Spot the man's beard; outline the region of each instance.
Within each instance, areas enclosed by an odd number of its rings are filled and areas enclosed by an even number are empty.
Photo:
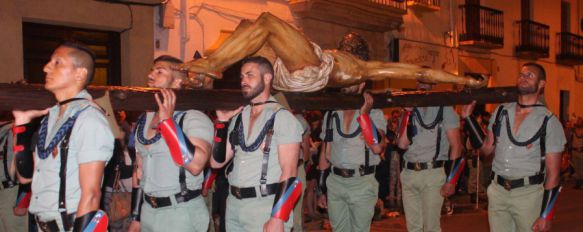
[[[537,81],[534,85],[528,86],[523,87],[519,85],[517,89],[518,89],[518,91],[519,95],[523,95],[534,94],[538,92],[538,87],[537,89],[538,83]]]
[[[263,82],[259,82],[259,83],[255,88],[251,88],[248,92],[243,91],[242,94],[245,99],[250,100],[256,97],[262,92],[264,91],[265,87],[264,83]]]

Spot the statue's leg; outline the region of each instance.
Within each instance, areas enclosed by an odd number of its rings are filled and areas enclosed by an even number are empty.
[[[267,42],[290,71],[301,68],[307,65],[319,65],[320,62],[308,40],[301,33],[285,22],[274,16],[268,13],[263,13],[255,22],[251,23],[244,21],[238,26],[231,36],[224,41],[222,45],[206,58],[190,62],[184,65],[187,70],[191,72],[206,74],[214,78],[220,78],[220,74],[224,68],[242,59],[259,51]]]
[[[283,62],[289,71],[293,71],[301,69],[307,66],[320,66],[320,61],[313,48],[310,42],[303,33],[299,31],[284,21],[276,17],[269,13],[262,13],[256,23],[267,29],[271,35],[267,39],[267,41],[276,54]]]

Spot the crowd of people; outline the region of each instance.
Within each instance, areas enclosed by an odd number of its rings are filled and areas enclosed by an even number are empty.
[[[560,191],[561,171],[575,175],[577,189],[583,185],[583,120],[568,124],[567,134],[558,119],[540,101],[546,78],[544,67],[534,63],[524,64],[517,78],[518,102],[501,104],[491,113],[475,109],[475,103],[459,107],[457,111],[452,106],[414,107],[392,110],[386,119],[382,110],[372,108],[373,99],[364,82],[342,89],[344,94],[362,95],[364,103],[358,110],[296,111],[270,93],[275,70],[270,61],[260,56],[246,57],[242,62],[240,77],[242,95],[250,103],[237,109],[202,112],[197,110],[175,111],[176,96],[173,90],[182,88],[188,74],[174,68],[183,61],[168,55],[154,59],[146,86],[161,89],[154,97],[159,109],[151,112],[112,112],[107,100],[94,99],[85,89],[92,79],[95,62],[94,53],[82,44],[67,42],[58,47],[45,67],[46,79],[45,87],[58,101],[58,105],[42,110],[15,111],[2,117],[10,121],[0,124],[0,140],[2,157],[0,227],[6,231],[100,231],[107,228],[111,231],[304,231],[306,221],[328,218],[332,231],[369,231],[374,215],[392,217],[404,213],[408,231],[440,231],[441,212],[449,197],[460,192],[468,193],[472,202],[480,199],[480,193],[487,192],[488,212],[491,231],[546,231],[550,229],[554,203]],[[418,82],[417,90],[430,91],[433,84]],[[561,154],[566,151],[572,156],[565,166]]]

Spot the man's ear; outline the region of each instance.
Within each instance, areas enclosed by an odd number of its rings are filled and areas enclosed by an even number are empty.
[[[540,80],[538,84],[538,89],[540,92],[543,88],[544,90],[544,88],[546,84],[546,80]]]
[[[183,79],[182,78],[178,78],[174,77],[172,82],[171,84],[171,88],[176,89],[180,89],[182,86]]]
[[[273,75],[269,73],[265,73],[264,75],[263,73],[263,80],[265,85],[270,85],[271,82],[272,84]]]
[[[86,68],[80,67],[78,68],[76,68],[75,75],[75,81],[81,83],[83,87],[84,85],[85,87],[86,83],[88,76],[88,71]]]

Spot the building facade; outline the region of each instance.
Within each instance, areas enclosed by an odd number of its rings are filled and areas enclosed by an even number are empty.
[[[10,82],[25,78],[23,42],[22,22],[28,22],[106,30],[119,33],[120,43],[120,84],[138,86],[143,85],[152,59],[158,55],[169,54],[188,61],[194,58],[196,52],[203,56],[214,48],[215,41],[225,37],[243,20],[254,20],[263,12],[269,12],[296,26],[309,38],[325,49],[336,48],[343,34],[354,30],[365,37],[371,50],[371,59],[404,62],[428,66],[460,75],[467,73],[482,73],[492,76],[489,86],[514,86],[521,65],[526,62],[537,62],[544,66],[547,72],[547,83],[545,91],[545,102],[552,111],[563,119],[583,114],[583,106],[575,103],[583,97],[583,75],[580,65],[583,61],[582,17],[583,7],[580,0],[288,0],[243,1],[233,0],[171,0],[160,6],[127,5],[88,0],[76,1],[72,0],[54,1],[43,0],[29,1],[5,0],[0,12],[0,26],[6,42],[0,45],[0,68],[11,75],[0,76],[0,82]],[[410,81],[388,80],[374,84],[374,88],[414,88],[415,83]],[[439,85],[436,89],[451,89],[452,85]]]

